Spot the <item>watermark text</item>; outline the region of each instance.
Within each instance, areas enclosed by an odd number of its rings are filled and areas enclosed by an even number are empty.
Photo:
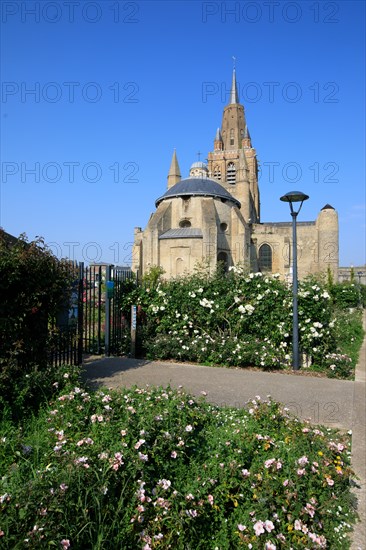
[[[140,7],[138,3],[133,1],[125,1],[115,0],[110,2],[106,1],[77,1],[73,0],[55,1],[14,1],[6,0],[0,3],[1,9],[1,19],[2,23],[6,23],[14,21],[19,21],[24,24],[29,23],[42,23],[55,24],[60,22],[73,24],[82,21],[89,24],[95,24],[104,21],[126,24],[134,24],[139,23],[139,15]]]
[[[54,81],[46,82],[4,81],[1,86],[1,103],[8,103],[16,102],[27,103],[58,103],[60,102],[73,104],[77,102],[96,103],[103,101],[111,101],[114,103],[138,103],[140,87],[137,83],[132,81],[124,82],[114,82],[110,84],[103,85],[95,81],[86,82],[70,81],[58,82]]]
[[[134,184],[139,183],[138,175],[139,169],[138,163],[131,161],[123,163],[116,161],[107,166],[97,162],[93,162],[81,163],[77,161],[68,161],[60,162],[52,161],[44,163],[38,162],[7,162],[5,161],[1,163],[1,180],[4,184],[17,182],[24,183],[56,183],[60,181],[70,183],[86,182],[87,183],[107,182]]]

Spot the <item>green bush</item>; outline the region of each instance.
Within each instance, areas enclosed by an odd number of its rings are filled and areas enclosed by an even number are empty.
[[[22,429],[15,430],[10,424],[3,425],[0,442],[0,508],[1,514],[0,537],[1,548],[12,550],[21,548],[130,549],[200,549],[205,550],[241,548],[265,549],[350,548],[347,535],[356,519],[350,492],[350,437],[321,427],[313,427],[289,416],[288,411],[269,398],[264,401],[257,395],[244,409],[221,408],[193,398],[179,390],[156,388],[87,392],[84,388],[70,385],[40,416]]]
[[[330,293],[332,297],[334,303],[336,307],[341,309],[350,308],[356,308],[360,306],[362,301],[362,293],[359,285],[349,282],[344,282],[342,283],[335,284],[330,287]]]
[[[169,281],[153,278],[153,284],[149,285],[150,277],[145,278],[147,283],[137,288],[124,300],[128,309],[131,303],[137,303],[141,311],[138,332],[140,353],[151,359],[172,359],[210,364],[234,366],[255,366],[263,368],[290,368],[292,360],[292,289],[276,275],[264,275],[260,273],[248,273],[240,267],[234,267],[226,274],[219,270],[210,276],[202,270],[194,275]],[[335,308],[333,296],[343,295],[342,307],[348,309],[349,301],[345,301],[346,294],[337,289],[340,285],[330,285],[310,276],[299,284],[298,303],[300,348],[302,353],[311,358],[311,369],[324,371],[330,376],[351,377],[357,360],[356,354],[342,367],[340,363],[335,375],[326,356],[334,352],[341,356],[348,352],[337,345],[338,332],[334,316]],[[346,291],[353,300],[355,295],[354,287]],[[329,285],[334,291],[334,295],[329,290]]]
[[[23,235],[11,244],[4,232],[0,230],[0,408],[10,406],[15,415],[21,414],[21,411],[35,406],[42,393],[41,388],[47,389],[48,345],[52,322],[61,308],[67,304],[74,276],[69,263],[61,262],[45,247],[42,238],[29,243]]]

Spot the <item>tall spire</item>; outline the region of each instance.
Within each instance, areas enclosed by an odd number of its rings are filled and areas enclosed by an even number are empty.
[[[225,106],[223,116],[221,128],[223,143],[223,150],[239,150],[242,146],[242,141],[244,133],[245,125],[244,107],[239,102],[236,78],[236,70],[234,64],[232,76],[232,85],[230,95],[229,103]]]
[[[244,132],[242,142],[242,146],[246,148],[250,148],[252,147],[251,142],[251,137],[247,125],[245,124]]]
[[[220,128],[217,128],[216,134],[215,137],[215,141],[221,141],[222,139],[221,132]]]
[[[236,73],[235,66],[233,69],[232,84],[230,96],[230,104],[237,104],[239,103],[237,89],[236,77]]]
[[[174,185],[179,181],[181,180],[181,175],[177,157],[175,148],[174,150],[171,163],[170,168],[168,175],[168,189]]]
[[[214,143],[214,151],[223,150],[223,142],[220,128],[218,128],[216,132]]]

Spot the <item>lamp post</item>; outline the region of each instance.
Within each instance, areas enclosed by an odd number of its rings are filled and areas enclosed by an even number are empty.
[[[298,318],[298,295],[297,260],[297,244],[296,221],[297,216],[301,209],[303,202],[309,198],[309,196],[299,191],[294,191],[285,194],[284,196],[280,197],[280,200],[289,203],[292,220],[293,248],[293,267],[292,271],[293,279],[293,332],[292,336],[293,350],[293,356],[292,360],[293,370],[299,370],[299,341]],[[300,203],[299,209],[295,210],[294,207],[294,203]]]

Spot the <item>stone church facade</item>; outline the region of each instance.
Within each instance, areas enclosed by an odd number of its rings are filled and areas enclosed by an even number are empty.
[[[244,107],[238,101],[236,77],[234,68],[229,105],[224,108],[221,127],[216,132],[213,151],[208,154],[208,163],[196,162],[191,166],[189,177],[182,179],[175,150],[167,179],[167,191],[155,201],[156,210],[151,216],[145,229],[135,228],[132,267],[141,276],[153,266],[160,266],[165,270],[164,278],[172,278],[193,272],[198,263],[206,265],[213,272],[221,261],[226,268],[239,264],[251,271],[280,273],[284,279],[292,277],[292,222],[260,222],[260,196],[258,182],[258,165],[256,151],[252,144],[245,117]],[[334,208],[327,203],[320,212],[315,221],[297,222],[298,258],[298,272],[299,278],[331,269],[336,280],[338,269],[338,216]]]

